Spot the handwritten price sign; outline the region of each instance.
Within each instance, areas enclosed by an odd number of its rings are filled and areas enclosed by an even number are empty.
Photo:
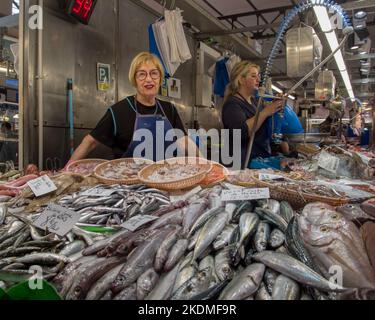
[[[242,188],[244,189],[239,189],[223,190],[222,193],[221,197],[222,201],[241,201],[250,200],[269,199],[270,197],[270,193],[269,188],[254,188],[248,189]]]
[[[46,208],[46,210],[34,221],[33,225],[39,228],[56,234],[60,236],[64,236],[71,231],[80,218],[80,214],[58,205],[52,204]]]
[[[38,178],[30,181],[27,183],[36,197],[39,197],[47,194],[57,190],[56,186],[50,178],[46,175],[43,176]]]

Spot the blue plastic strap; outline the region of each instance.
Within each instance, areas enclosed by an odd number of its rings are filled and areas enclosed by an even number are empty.
[[[114,136],[118,135],[117,134],[117,126],[114,113],[111,107],[109,109],[112,115],[113,122],[114,128]]]

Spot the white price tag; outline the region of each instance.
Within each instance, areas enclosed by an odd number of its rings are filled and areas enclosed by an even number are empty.
[[[38,178],[27,182],[28,186],[29,186],[36,197],[39,197],[47,194],[57,190],[56,186],[50,178],[46,175],[43,176]]]
[[[266,180],[272,180],[283,179],[285,178],[281,175],[272,174],[264,173],[259,173],[259,180],[263,181]]]
[[[194,195],[202,191],[202,188],[199,186],[191,190],[183,195],[177,196],[170,196],[170,200],[172,203],[177,202],[182,200],[185,201],[187,200]]]
[[[245,188],[243,189],[238,189],[224,190],[222,191],[221,200],[224,201],[239,201],[250,200],[269,199],[270,195],[269,188]]]
[[[60,236],[64,236],[71,231],[80,218],[80,213],[75,212],[61,206],[53,204],[50,204],[46,209],[33,223],[33,225],[39,228],[56,234]]]
[[[333,156],[328,153],[324,151],[322,151],[319,157],[318,164],[319,167],[324,169],[330,172],[335,173],[336,173],[339,166],[340,159],[337,157]]]
[[[139,215],[134,217],[133,217],[121,225],[121,227],[122,227],[129,230],[133,232],[139,228],[141,226],[150,222],[158,219],[158,217],[147,215]]]
[[[110,196],[117,191],[115,190],[106,189],[100,188],[92,188],[87,190],[82,193],[82,196],[99,197],[106,197]]]

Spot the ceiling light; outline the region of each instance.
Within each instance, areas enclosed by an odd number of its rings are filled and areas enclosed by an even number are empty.
[[[283,93],[283,91],[279,88],[274,85],[272,85],[272,89],[279,93]]]
[[[314,6],[315,14],[318,20],[322,30],[325,34],[329,45],[332,51],[336,50],[339,45],[338,40],[336,34],[334,30],[332,30],[332,26],[326,8],[322,6]],[[350,80],[343,57],[341,49],[336,52],[334,56],[343,81],[349,96],[352,99],[354,99],[354,94]],[[316,0],[311,0],[312,3],[315,3]]]
[[[367,17],[367,13],[365,11],[361,10],[359,11],[357,11],[354,15],[355,18],[358,19],[363,19]]]
[[[292,100],[296,100],[297,99],[293,96],[289,95],[288,98]]]
[[[357,45],[352,46],[350,49],[353,50],[358,50],[359,48],[359,46]]]

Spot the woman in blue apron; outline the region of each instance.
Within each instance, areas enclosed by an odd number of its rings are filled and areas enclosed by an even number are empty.
[[[177,144],[182,150],[186,143],[189,148],[195,148],[195,144],[186,137],[186,131],[175,106],[168,102],[158,100],[156,97],[159,91],[164,74],[164,70],[160,61],[157,57],[147,52],[143,52],[136,56],[132,61],[129,72],[129,81],[136,89],[136,95],[130,96],[110,107],[94,129],[83,140],[72,156],[69,162],[85,158],[88,154],[101,144],[111,148],[115,158],[128,157],[138,157],[147,158],[156,161],[164,159],[166,150],[174,141],[178,139]]]
[[[261,111],[259,115],[250,161],[250,163],[245,164],[250,132],[254,125],[254,120],[256,112],[257,101],[254,96],[260,82],[260,67],[248,61],[242,61],[234,66],[230,76],[230,82],[226,90],[225,101],[223,106],[222,117],[224,128],[230,130],[229,141],[229,147],[233,155],[241,154],[241,164],[242,168],[251,167],[251,161],[257,158],[267,158],[271,157],[271,143],[267,128],[267,124],[266,119],[282,109],[282,100],[276,100],[268,104],[266,108],[261,107]],[[233,133],[236,129],[241,131],[241,146],[233,145]]]

